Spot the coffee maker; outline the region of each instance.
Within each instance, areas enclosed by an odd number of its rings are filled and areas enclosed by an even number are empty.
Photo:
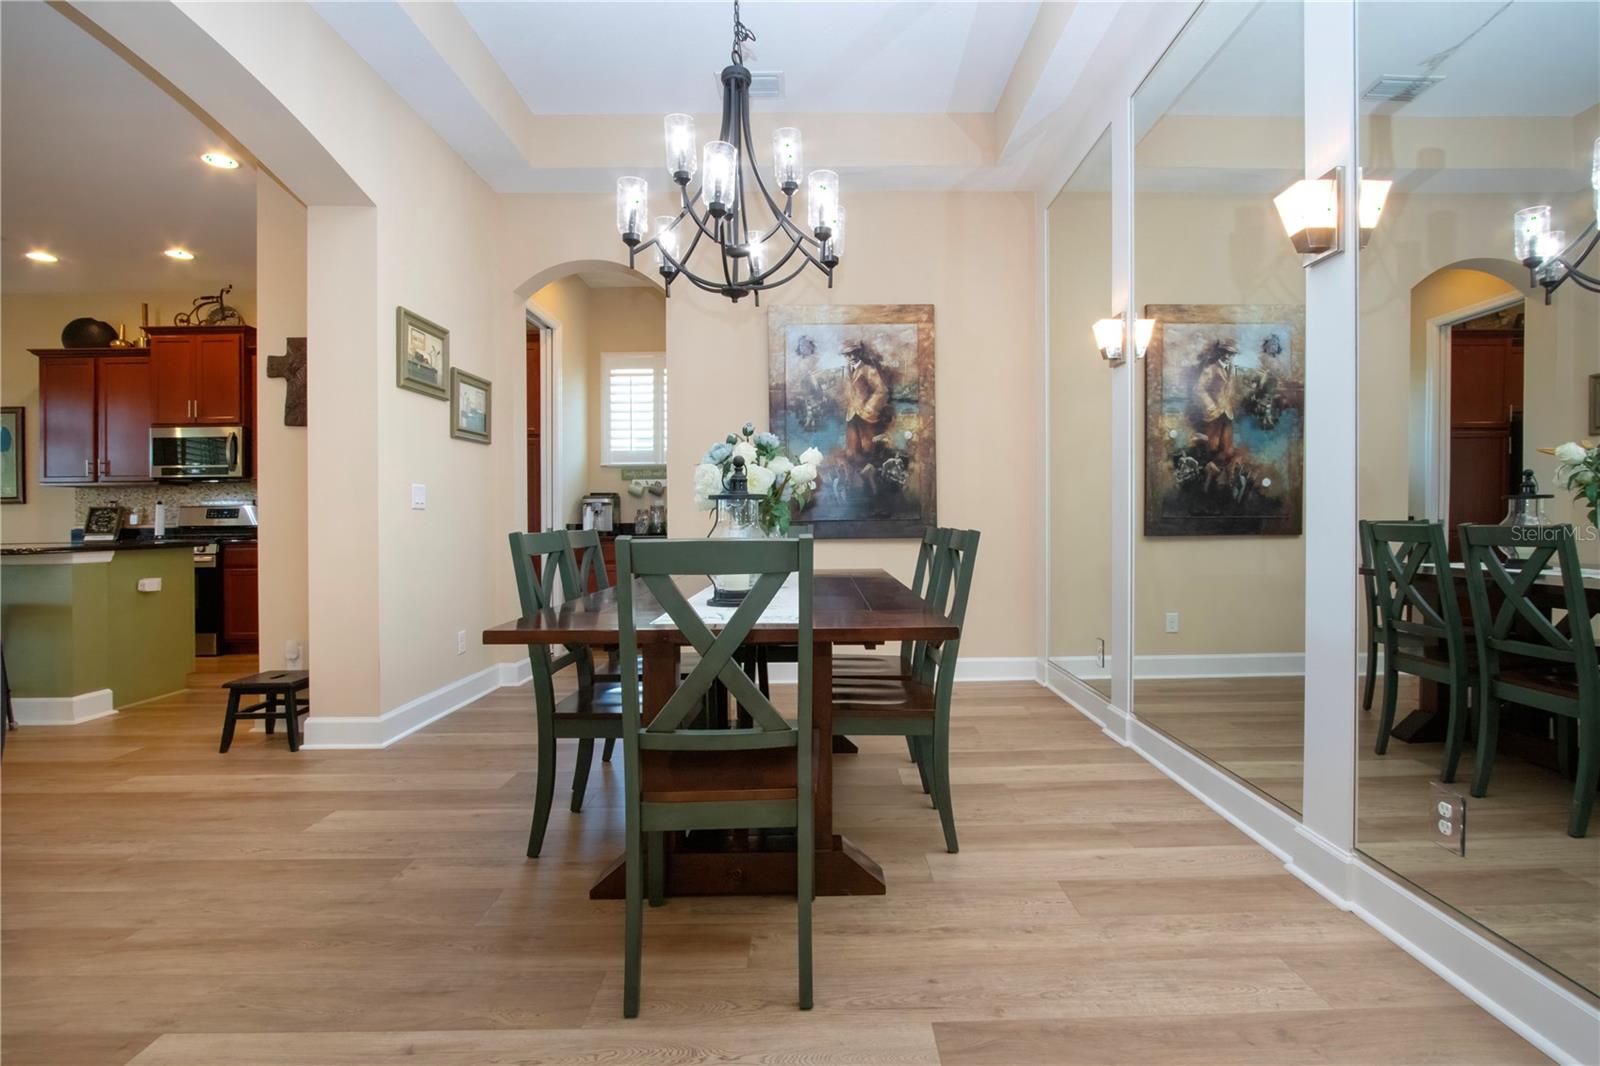
[[[580,505],[582,529],[609,533],[615,530],[617,516],[620,506],[620,493],[592,492],[582,497]]]

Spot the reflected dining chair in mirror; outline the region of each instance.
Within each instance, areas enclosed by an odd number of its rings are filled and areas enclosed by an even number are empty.
[[[907,737],[925,792],[930,794],[939,813],[948,853],[958,852],[949,774],[950,710],[960,645],[960,637],[939,644],[923,643],[912,654],[912,675],[894,682],[892,688],[837,686],[832,699],[834,735],[883,735]],[[935,594],[931,604],[961,630],[970,592],[980,534],[975,530],[949,530],[938,538],[930,581]]]
[[[1465,524],[1459,527],[1480,670],[1477,768],[1470,793],[1478,798],[1487,795],[1504,704],[1541,709],[1577,722],[1578,762],[1567,832],[1571,837],[1584,837],[1600,780],[1600,678],[1592,616],[1599,605],[1589,599],[1571,525],[1536,528]],[[1553,563],[1559,567],[1560,586],[1543,584]],[[1514,561],[1508,558],[1514,550],[1525,557]],[[1530,548],[1530,532],[1538,535]]]
[[[1373,568],[1384,638],[1384,686],[1375,752],[1385,755],[1393,726],[1398,694],[1398,677],[1402,672],[1449,686],[1450,698],[1441,781],[1454,781],[1468,717],[1469,693],[1474,683],[1459,602],[1452,575],[1442,524],[1423,521],[1369,523]]]
[[[1373,545],[1372,522],[1361,519],[1358,523],[1360,550],[1360,572],[1362,580],[1364,616],[1366,631],[1365,671],[1361,705],[1363,710],[1371,710],[1379,657],[1378,650],[1385,638],[1382,613],[1378,601],[1376,572],[1373,568]]]
[[[580,812],[593,758],[594,740],[604,740],[608,757],[613,743],[622,736],[621,706],[618,683],[595,680],[591,649],[581,647],[565,649],[560,656],[553,655],[550,645],[528,645],[536,714],[537,758],[535,805],[526,855],[539,856],[553,799],[557,739],[578,740],[572,786],[571,811]],[[563,601],[556,593],[558,575],[563,589],[577,589],[570,537],[566,530],[537,533],[511,532],[509,539],[522,614],[528,617]],[[557,701],[554,692],[554,675],[570,665],[577,674],[577,690]]]
[[[640,1001],[644,875],[648,869],[652,903],[664,901],[664,834],[700,830],[794,830],[795,845],[800,1009],[812,1007],[811,917],[815,860],[812,745],[813,617],[813,541],[803,538],[732,541],[617,540],[626,825],[624,1017],[637,1017]],[[745,673],[736,654],[791,576],[795,576],[794,603],[797,643],[796,721],[788,721]],[[647,720],[643,714],[634,601],[636,577],[699,654],[699,663]],[[674,583],[674,577],[714,577],[724,574],[751,574],[757,579],[716,636]],[[714,681],[722,683],[748,715],[749,725],[703,729],[705,698]]]

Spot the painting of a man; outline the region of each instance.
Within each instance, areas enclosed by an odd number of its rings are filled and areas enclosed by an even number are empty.
[[[1303,438],[1303,312],[1302,308],[1207,305],[1151,305],[1145,314],[1158,322],[1146,360],[1146,535],[1299,534],[1301,530]]]
[[[934,524],[933,383],[932,308],[921,305],[878,307],[777,308],[768,314],[771,343],[771,425],[795,452],[813,446],[823,453],[823,491],[804,512],[817,536],[919,536],[926,525]]]

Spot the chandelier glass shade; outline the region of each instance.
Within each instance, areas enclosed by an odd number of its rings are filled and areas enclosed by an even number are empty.
[[[1551,302],[1555,290],[1568,281],[1587,291],[1600,293],[1600,277],[1584,272],[1581,268],[1600,242],[1600,137],[1595,142],[1591,173],[1595,215],[1570,243],[1565,230],[1552,228],[1553,214],[1551,205],[1537,205],[1517,211],[1513,218],[1513,255],[1529,269],[1531,281],[1544,288],[1546,305]]]
[[[843,250],[845,220],[837,173],[827,169],[804,172],[801,132],[790,126],[772,131],[770,182],[759,163],[751,130],[749,96],[751,73],[743,64],[742,44],[755,38],[740,20],[736,1],[732,63],[722,71],[722,113],[718,138],[698,146],[693,116],[675,113],[664,118],[665,164],[672,181],[679,191],[679,213],[650,217],[648,181],[641,177],[619,177],[616,190],[616,225],[633,267],[639,254],[649,250],[669,296],[673,281],[683,277],[696,287],[738,301],[784,284],[811,267],[824,274],[830,287]],[[804,184],[804,224],[794,220],[795,199]]]

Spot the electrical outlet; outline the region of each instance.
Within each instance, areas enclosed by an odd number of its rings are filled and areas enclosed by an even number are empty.
[[[285,668],[298,669],[302,659],[302,647],[299,641],[293,639],[285,640],[284,653]]]
[[[457,634],[457,654],[463,654],[467,651],[466,636],[466,630],[459,630]]]
[[[1180,625],[1179,620],[1179,612],[1167,612],[1165,616],[1165,632],[1170,634],[1179,632]]]
[[[1440,846],[1460,856],[1466,856],[1466,842],[1467,797],[1438,782],[1431,782],[1428,817],[1433,832],[1432,839]]]
[[[425,509],[426,505],[426,485],[421,483],[413,483],[411,486],[411,505],[412,509]]]

